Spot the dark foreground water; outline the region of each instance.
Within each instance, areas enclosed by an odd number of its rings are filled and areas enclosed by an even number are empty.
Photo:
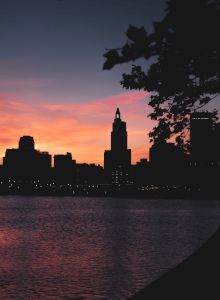
[[[32,197],[0,196],[0,299],[30,300],[35,299],[51,300],[56,299],[104,299],[109,300],[126,299],[149,283],[170,268],[180,262],[202,244],[220,225],[220,207],[218,201],[155,200],[133,199],[51,197]]]

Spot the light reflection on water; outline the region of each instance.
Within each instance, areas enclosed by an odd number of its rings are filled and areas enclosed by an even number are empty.
[[[164,272],[181,261],[203,243],[220,225],[220,207],[218,201],[153,200],[135,199],[51,197],[34,197],[0,196],[0,299],[32,300],[39,299],[51,300],[60,299],[95,299],[118,300],[127,298],[145,286]]]

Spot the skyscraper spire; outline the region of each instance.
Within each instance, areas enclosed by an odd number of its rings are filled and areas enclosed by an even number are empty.
[[[120,119],[120,111],[118,107],[115,114],[115,119]]]

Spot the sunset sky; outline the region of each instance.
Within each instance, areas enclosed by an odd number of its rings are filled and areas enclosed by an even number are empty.
[[[125,32],[130,24],[144,26],[151,30],[153,21],[159,20],[164,16],[165,0],[160,0],[18,0],[0,0],[0,107],[0,156],[2,160],[6,148],[17,148],[19,137],[23,135],[31,135],[35,138],[36,149],[43,151],[48,151],[52,154],[72,153],[74,159],[78,162],[96,163],[103,164],[103,151],[110,148],[110,133],[116,107],[120,107],[122,119],[127,122],[128,138],[128,145],[132,150],[132,163],[142,158],[148,157],[149,142],[147,134],[152,128],[153,124],[147,117],[149,110],[147,103],[149,95],[141,91],[126,91],[120,85],[121,74],[130,70],[130,65],[120,65],[109,71],[103,71],[102,67],[104,60],[103,55],[107,49],[120,47],[126,42]]]

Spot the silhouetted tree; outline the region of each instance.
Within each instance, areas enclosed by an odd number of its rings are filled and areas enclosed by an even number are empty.
[[[137,60],[135,59],[143,58],[147,60],[154,58],[148,70],[139,65],[132,65],[132,69],[130,74],[123,74],[123,79],[121,83],[125,89],[142,89],[150,92],[151,96],[149,104],[154,110],[149,116],[154,120],[158,120],[158,126],[154,128],[150,135],[152,140],[159,138],[167,139],[173,135],[176,135],[176,142],[180,145],[185,145],[186,137],[186,130],[189,125],[189,115],[191,112],[202,108],[220,93],[220,46],[219,39],[220,17],[220,0],[168,0],[167,5],[166,14],[162,21],[153,23],[153,32],[149,34],[144,27],[138,28],[130,25],[126,33],[128,41],[122,48],[109,50],[104,56],[106,60],[102,69],[111,69],[114,65]],[[217,116],[217,111],[213,110],[213,117]]]

